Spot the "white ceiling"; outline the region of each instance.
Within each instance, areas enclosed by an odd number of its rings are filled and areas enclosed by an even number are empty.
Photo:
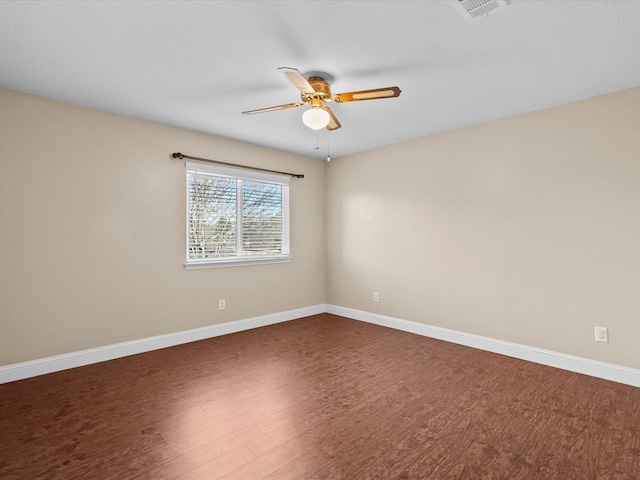
[[[324,159],[329,141],[332,158],[640,85],[640,0],[515,0],[510,6],[469,24],[448,0],[396,1],[17,1],[0,1],[0,87],[110,112]],[[241,111],[299,101],[299,91],[276,69],[281,66],[294,67],[304,73],[324,71],[333,77],[333,93],[398,85],[403,92],[399,98],[330,105],[343,127],[337,131],[316,133],[302,125],[303,107],[250,116],[240,115]],[[191,155],[208,153],[190,151],[187,144],[175,147]]]

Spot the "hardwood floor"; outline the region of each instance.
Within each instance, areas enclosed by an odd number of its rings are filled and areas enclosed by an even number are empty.
[[[325,314],[7,384],[0,386],[0,479],[225,479],[314,480],[327,479],[640,479],[640,389],[347,319]]]

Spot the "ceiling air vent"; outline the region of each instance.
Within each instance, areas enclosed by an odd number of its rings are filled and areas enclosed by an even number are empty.
[[[485,16],[497,9],[505,7],[514,0],[450,0],[456,7],[467,21],[472,22],[483,16]]]

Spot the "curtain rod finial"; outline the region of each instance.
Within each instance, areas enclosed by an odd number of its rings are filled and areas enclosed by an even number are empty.
[[[185,156],[182,153],[178,152],[177,153],[173,153],[172,156],[174,158],[182,158]]]

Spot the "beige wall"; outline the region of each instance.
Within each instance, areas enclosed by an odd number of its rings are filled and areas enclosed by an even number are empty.
[[[424,323],[640,369],[640,87],[339,159],[327,166],[327,303]],[[609,327],[610,344],[594,343],[594,325]],[[380,303],[371,301],[374,290],[380,293]]]
[[[324,163],[307,158],[68,105],[0,89],[0,366],[106,345],[324,303]],[[169,158],[174,151],[225,161],[305,173],[305,178],[291,180],[291,238],[293,263],[186,271],[183,265],[185,246],[185,163]],[[217,299],[226,298],[226,311],[218,311]]]
[[[0,366],[106,345],[325,303],[354,308],[640,369],[640,213],[640,87],[340,159],[329,163],[0,90]],[[184,262],[185,183],[183,162],[168,158],[175,152],[304,173],[304,180],[291,180],[292,263],[185,271]],[[593,342],[593,325],[609,327],[610,344]],[[217,298],[226,298],[227,311],[217,311]],[[380,303],[372,302],[372,291],[380,292]],[[327,254],[325,259],[325,206]]]

